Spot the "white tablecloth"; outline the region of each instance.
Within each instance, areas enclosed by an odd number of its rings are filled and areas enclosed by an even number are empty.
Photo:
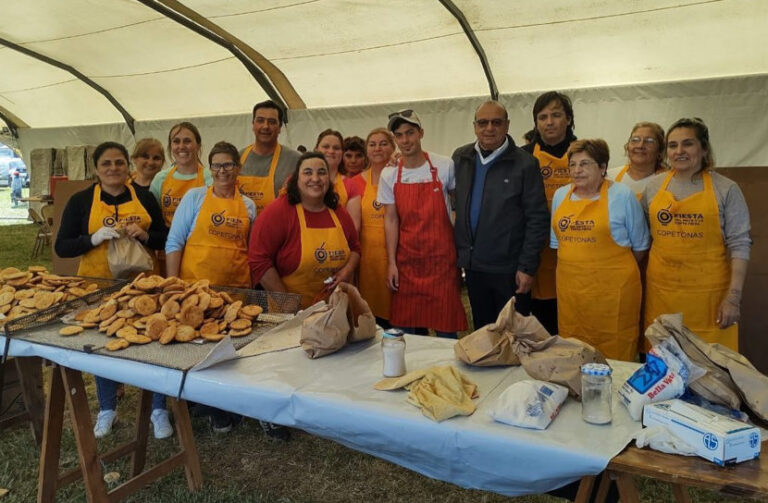
[[[423,416],[419,409],[406,402],[406,391],[377,391],[371,386],[381,378],[381,354],[378,342],[362,342],[317,360],[309,360],[299,348],[225,362],[187,376],[181,397],[253,417],[298,428],[393,462],[426,475],[465,487],[492,491],[511,496],[548,491],[574,481],[584,475],[599,473],[641,427],[639,422],[632,421],[623,406],[614,400],[614,419],[611,425],[597,426],[584,423],[580,417],[580,404],[569,397],[558,416],[546,431],[527,430],[494,422],[485,413],[503,390],[514,382],[529,377],[521,367],[487,368],[469,367],[454,359],[452,340],[407,335],[406,359],[409,370],[453,363],[479,387],[478,409],[472,416],[454,418],[438,423]],[[91,355],[12,339],[10,347],[10,356],[40,356],[66,366],[169,395],[176,395],[182,378],[180,371],[105,356]],[[615,389],[637,365],[613,361]]]

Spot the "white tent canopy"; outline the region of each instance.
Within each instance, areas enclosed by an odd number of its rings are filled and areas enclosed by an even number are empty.
[[[761,113],[768,103],[768,2],[749,0],[516,0],[260,0],[3,0],[0,5],[0,118],[19,134],[19,143],[26,156],[32,149],[119,140],[131,147],[136,137],[153,136],[163,139],[172,123],[189,118],[198,124],[208,147],[222,138],[243,146],[252,140],[248,121],[253,104],[270,96],[287,104],[290,112],[283,142],[313,146],[316,133],[329,126],[360,136],[385,122],[387,113],[401,106],[415,107],[425,120],[425,146],[446,154],[472,139],[471,118],[476,105],[496,92],[510,110],[511,132],[517,139],[532,126],[531,107],[537,93],[551,89],[566,90],[574,100],[578,137],[606,137],[617,160],[632,123],[648,119],[666,126],[680,116],[698,115],[710,124],[719,165],[768,165],[768,123]]]

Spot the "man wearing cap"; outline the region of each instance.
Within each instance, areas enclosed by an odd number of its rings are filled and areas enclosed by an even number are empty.
[[[390,114],[388,128],[394,135],[401,154],[397,166],[385,167],[381,174],[376,199],[385,206],[385,233],[388,263],[387,285],[393,292],[390,323],[408,332],[425,334],[427,329],[435,330],[438,336],[455,337],[457,331],[467,329],[466,317],[460,296],[460,281],[451,221],[449,192],[455,188],[454,167],[452,159],[422,151],[421,143],[424,134],[419,117],[412,109]]]
[[[14,207],[17,207],[19,199],[21,199],[22,195],[22,189],[23,183],[18,170],[15,170],[12,175],[11,186],[11,196],[12,202]]]
[[[252,127],[255,139],[254,143],[240,152],[242,169],[238,179],[238,184],[241,192],[256,202],[257,214],[261,213],[264,207],[276,198],[286,179],[292,172],[301,154],[278,143],[278,139],[284,120],[284,109],[272,100],[268,100],[257,104],[253,107]]]
[[[530,292],[539,261],[538,255],[547,242],[549,234],[549,217],[542,176],[536,159],[516,145],[508,134],[509,122],[506,109],[498,101],[487,101],[479,106],[475,112],[474,129],[477,140],[456,150],[453,155],[456,175],[456,207],[455,240],[458,256],[458,266],[464,269],[475,329],[495,321],[500,311],[512,296],[516,296],[516,310],[527,315],[530,311]]]

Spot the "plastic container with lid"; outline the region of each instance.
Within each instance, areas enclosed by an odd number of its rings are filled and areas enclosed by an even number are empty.
[[[595,363],[583,364],[581,368],[582,392],[582,417],[584,421],[594,424],[609,424],[612,420],[612,370],[610,366],[606,364]]]
[[[405,351],[405,341],[402,330],[397,329],[388,329],[383,334],[381,343],[383,359],[383,377],[398,377],[406,374]]]

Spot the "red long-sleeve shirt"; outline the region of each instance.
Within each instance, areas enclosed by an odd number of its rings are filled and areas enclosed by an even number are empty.
[[[298,268],[301,257],[301,232],[296,207],[288,202],[287,196],[282,195],[266,207],[257,217],[251,232],[248,254],[248,260],[254,284],[259,283],[265,272],[271,267],[275,267],[280,277],[287,276]],[[344,208],[339,207],[335,210],[351,251],[360,253],[359,238],[352,219]],[[316,213],[304,210],[307,228],[330,228],[335,225],[328,209]]]

